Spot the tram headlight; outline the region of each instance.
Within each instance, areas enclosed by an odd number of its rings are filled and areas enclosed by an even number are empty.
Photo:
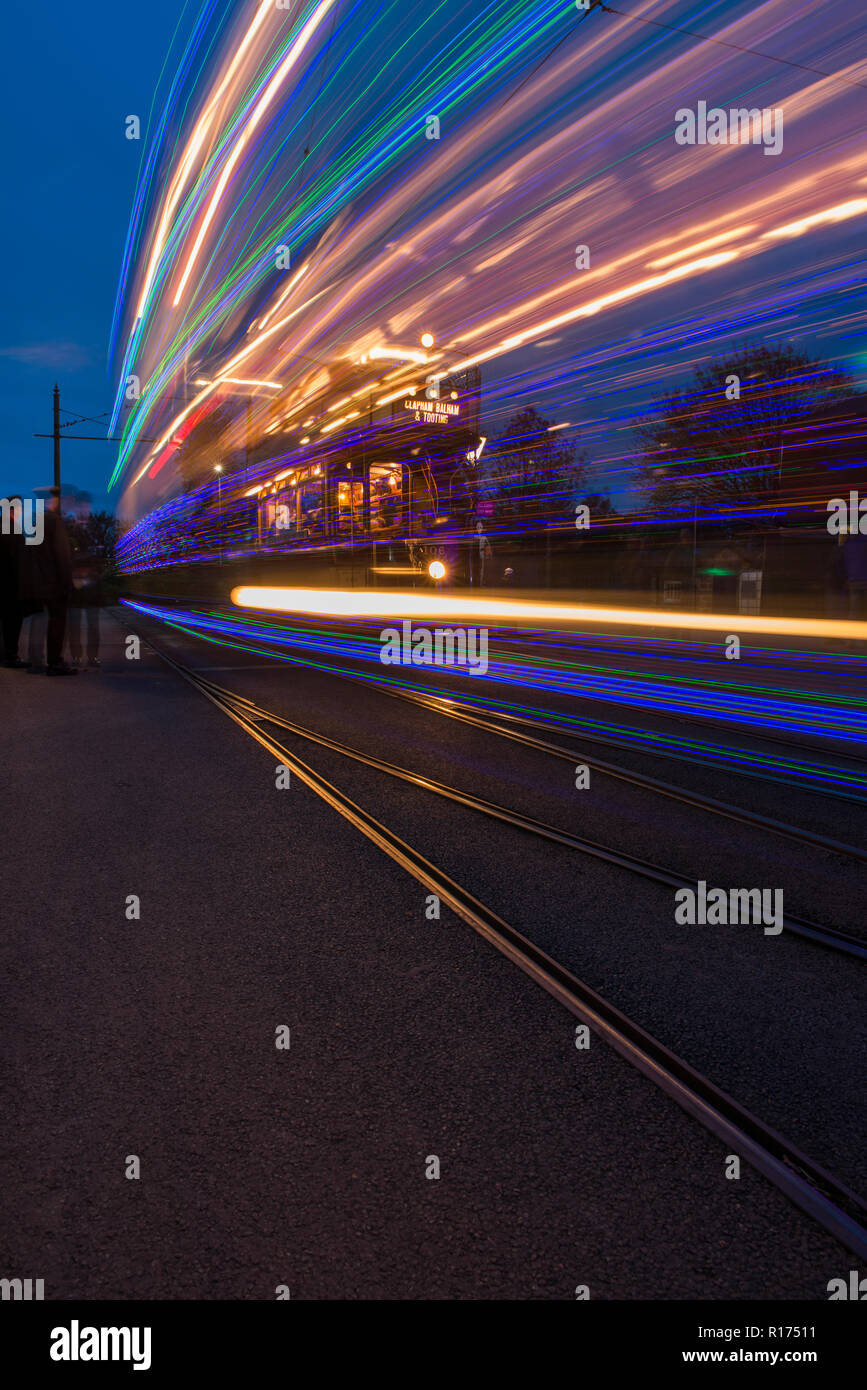
[[[433,560],[428,567],[429,576],[433,579],[438,581],[444,578],[446,573],[445,565],[439,560]]]

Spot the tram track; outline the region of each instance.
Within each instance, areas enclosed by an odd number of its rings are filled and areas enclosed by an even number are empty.
[[[147,644],[162,661],[408,873],[451,908],[453,912],[587,1026],[717,1138],[768,1179],[794,1203],[860,1258],[867,1258],[867,1204],[854,1191],[609,1002],[355,802],[283,744],[262,729],[264,722],[295,732],[292,723],[210,682],[145,637]],[[314,742],[333,747],[337,742],[307,731]],[[381,762],[359,754],[360,760],[375,766]],[[407,769],[397,769],[406,779],[417,780]],[[431,779],[419,778],[421,784],[431,787]],[[456,793],[466,803],[467,794]]]
[[[587,767],[615,780],[748,827],[861,863],[867,863],[867,851],[848,843],[680,787],[585,754],[582,750],[540,739],[515,727],[504,728],[476,707],[468,707],[447,697],[383,686],[381,693],[569,763],[585,763]],[[196,675],[220,697],[232,699],[258,719],[264,719],[300,737],[402,781],[407,782],[546,839],[670,887],[692,888],[695,881],[677,872],[566,831],[367,754],[277,715],[243,696]],[[785,931],[826,948],[863,960],[867,959],[867,939],[787,912],[783,923]],[[512,724],[546,731],[545,723],[522,716],[497,715]],[[343,679],[365,684],[363,679],[339,670],[333,673]]]
[[[440,796],[550,842],[557,843],[669,887],[692,888],[693,881],[676,872],[569,832],[411,770],[386,761],[300,725],[238,694],[199,676],[202,687],[236,706],[256,722],[265,722],[284,729],[303,740],[321,746],[382,773]],[[786,914],[783,920],[783,930],[831,950],[835,950],[862,960],[867,960],[867,941],[838,929],[821,925],[793,914]],[[833,847],[843,853],[851,847],[823,841],[823,848]],[[739,819],[731,808],[723,814]],[[853,850],[854,857],[863,857]]]
[[[817,848],[867,863],[867,851],[842,841],[768,817],[634,771],[585,754],[580,748],[570,748],[502,727],[495,720],[504,720],[511,724],[547,731],[544,722],[517,715],[497,714],[493,719],[478,708],[457,703],[446,697],[394,690],[385,686],[383,693],[406,700],[442,716],[462,721],[485,731],[572,763],[577,760],[605,775],[708,812]],[[566,737],[580,738],[579,734],[566,733]]]
[[[561,728],[556,730],[561,736],[605,747],[611,747],[631,756],[661,759],[694,766],[703,770],[719,770],[725,775],[787,786],[786,779],[762,770],[733,765],[714,754],[689,753],[669,748],[643,746],[636,741],[614,737],[610,734],[577,728]],[[460,704],[478,716],[536,729],[549,734],[553,732],[552,725],[558,718],[557,711],[551,710],[548,721],[500,709],[488,710],[481,706],[473,706],[462,700]],[[867,806],[867,798],[849,794],[842,790],[804,781],[800,786],[811,794],[862,807]],[[445,697],[383,687],[384,693],[406,698],[458,703]],[[783,740],[767,740],[763,734],[745,734],[755,742],[787,742]],[[790,750],[807,746],[811,752],[828,751],[788,741],[787,745]],[[660,792],[667,784],[658,779],[646,778]],[[857,768],[837,766],[832,769],[837,774],[857,771]],[[849,753],[839,755],[860,766],[862,760]],[[755,750],[731,748],[732,753],[748,752],[757,757]],[[637,777],[631,770],[619,768],[620,772]],[[360,679],[350,673],[342,672],[349,679]],[[449,710],[439,709],[440,713],[449,714]],[[597,765],[602,768],[603,762],[597,759]],[[649,735],[651,731],[639,731]]]
[[[551,729],[559,717],[556,710],[547,711],[548,721],[509,711],[468,704],[462,697],[458,700],[398,687],[392,682],[373,682],[371,678],[329,663],[326,673],[369,688],[374,683],[383,694],[419,703],[430,701],[429,707],[439,713],[460,717],[459,713],[444,709],[445,705],[458,706],[478,718],[488,718],[493,733],[499,731],[493,720],[526,727],[595,745],[614,748],[627,756],[664,760],[705,770],[713,770],[754,783],[790,786],[792,780],[763,768],[739,765],[701,748],[682,749],[658,746],[644,746],[638,742],[594,729],[569,728]],[[842,777],[867,765],[867,760],[851,752],[823,749],[816,745],[732,727],[754,743],[782,745],[792,752],[802,748],[809,752],[823,754],[835,751],[840,765],[829,765],[830,773]],[[824,785],[817,779],[823,769],[794,766],[791,775],[802,779],[796,784],[811,795],[861,808],[867,807],[867,797],[849,793],[841,788]],[[643,775],[648,786],[662,794],[681,791],[662,780],[583,755],[577,750],[565,750],[567,757],[579,756],[580,760],[615,775],[615,770],[626,780],[637,781]],[[327,669],[314,660],[290,656],[283,649],[265,645],[255,647],[245,642],[244,651],[307,669]],[[146,606],[142,613],[170,624],[190,636],[224,645],[225,638],[216,637],[208,626],[149,612]],[[681,723],[687,721],[707,729],[709,721],[687,716],[671,716],[659,713],[660,719]],[[759,758],[760,751],[732,747],[731,754]],[[685,792],[686,797],[694,795],[695,803],[709,805],[712,799]],[[856,851],[856,856],[867,862],[867,852]],[[770,829],[771,818],[764,817],[765,826]],[[653,736],[649,729],[637,733]]]
[[[862,769],[867,768],[867,756],[848,747],[836,747],[830,739],[823,743],[801,736],[794,738],[764,730],[758,732],[742,722],[716,713],[712,715],[701,715],[680,710],[657,709],[645,712],[654,714],[660,721],[678,726],[691,726],[707,729],[709,725],[729,735],[735,734],[745,739],[786,749],[799,749],[822,756],[834,755]],[[592,704],[619,710],[623,707],[598,695],[592,697]],[[611,668],[614,675],[619,676],[625,673],[627,668]],[[725,682],[714,682],[721,689],[726,689]],[[507,656],[512,654],[508,649],[503,654]],[[814,691],[807,691],[808,695],[819,693]]]

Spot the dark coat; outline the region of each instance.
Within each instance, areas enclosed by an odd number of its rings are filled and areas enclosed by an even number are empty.
[[[22,545],[19,555],[19,599],[27,603],[48,603],[68,598],[73,588],[71,550],[67,529],[60,515],[52,510],[44,513],[44,537],[39,545]]]
[[[0,604],[5,608],[17,603],[19,592],[19,552],[23,547],[23,537],[12,532],[8,534],[0,530]]]
[[[72,567],[74,590],[71,600],[71,606],[79,608],[101,606],[105,603],[103,580],[105,562],[96,552],[80,550],[74,552],[72,558]]]

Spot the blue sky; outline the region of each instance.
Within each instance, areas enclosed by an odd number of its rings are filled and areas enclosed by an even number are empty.
[[[52,443],[32,436],[52,429],[52,387],[58,380],[62,402],[80,414],[97,416],[110,408],[112,393],[106,365],[112,311],[142,144],[125,140],[124,119],[130,113],[146,116],[182,5],[178,0],[148,0],[147,5],[123,5],[114,0],[85,0],[80,4],[43,6],[28,0],[8,0],[4,8],[5,72],[2,86],[3,128],[12,134],[6,145],[8,206],[0,225],[0,261],[4,267],[0,335],[0,493],[29,490],[52,479]],[[116,458],[110,444],[78,442],[63,446],[63,479],[93,492],[95,504],[104,500],[106,477]],[[97,434],[100,428],[81,425],[79,431]]]
[[[110,409],[115,387],[108,374],[107,353],[118,275],[144,143],[125,139],[125,117],[137,113],[144,127],[177,24],[188,24],[202,0],[150,0],[147,6],[119,5],[116,0],[80,0],[80,4],[45,8],[26,0],[10,0],[6,8],[7,70],[2,95],[8,142],[10,206],[0,225],[0,252],[5,270],[0,318],[0,493],[29,490],[52,480],[52,441],[33,436],[51,429],[52,386],[59,381],[65,420],[72,415],[98,416]],[[623,450],[624,430],[650,397],[688,379],[702,326],[680,338],[670,330],[690,309],[690,291],[678,289],[635,311],[626,307],[606,321],[606,338],[621,345],[608,373],[609,385],[580,396],[570,375],[544,391],[534,388],[534,402],[553,418],[596,422],[596,431],[585,429],[584,441],[599,460]],[[793,314],[785,303],[762,319],[753,310],[762,284],[735,269],[719,276],[696,311],[709,311],[717,329],[707,337],[706,352],[725,352],[751,319],[755,339],[791,332],[800,346],[853,368],[859,385],[864,386],[867,349],[859,328],[841,329],[839,284],[807,293]],[[773,267],[784,279],[841,261],[857,267],[863,254],[861,222],[825,232],[778,252]],[[63,445],[63,480],[93,492],[95,506],[105,505],[105,487],[117,453],[108,442],[68,442]],[[659,380],[639,391],[629,371],[641,347],[636,337],[661,331]],[[559,360],[571,366],[589,338],[584,328],[567,334],[550,358],[554,383]],[[841,275],[847,312],[864,309],[865,293],[860,273]],[[704,3],[684,4],[678,18],[712,27]],[[502,364],[508,400],[529,360]],[[603,487],[617,495],[624,484],[614,473]],[[809,56],[822,61],[821,36],[817,31]],[[84,423],[78,432],[100,434],[100,425]],[[708,65],[718,61],[714,50],[707,49]],[[683,41],[665,40],[680,51]]]

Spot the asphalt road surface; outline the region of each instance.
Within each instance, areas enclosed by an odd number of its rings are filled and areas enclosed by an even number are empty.
[[[296,778],[278,790],[273,758],[148,650],[126,661],[122,637],[133,628],[268,709],[390,760],[708,883],[785,887],[787,909],[858,932],[864,867],[595,775],[580,792],[568,765],[328,675],[252,658],[123,615],[103,646],[104,671],[57,682],[1,670],[3,778],[2,1104],[6,1125],[0,1207],[7,1271],[45,1279],[47,1299],[272,1299],[281,1284],[297,1299],[572,1299],[583,1284],[593,1299],[826,1299],[828,1280],[847,1274],[854,1257],[744,1162],[739,1180],[726,1179],[727,1148],[597,1038],[576,1050],[574,1017],[447,909],[429,919],[425,889]],[[595,989],[857,1190],[866,1188],[863,1146],[864,965],[760,927],[678,926],[671,890],[399,783],[285,734],[288,746]],[[763,802],[766,812],[851,838],[817,797],[744,784],[690,768],[683,775],[709,795]],[[276,1029],[289,1028],[289,1049],[276,1048]]]

